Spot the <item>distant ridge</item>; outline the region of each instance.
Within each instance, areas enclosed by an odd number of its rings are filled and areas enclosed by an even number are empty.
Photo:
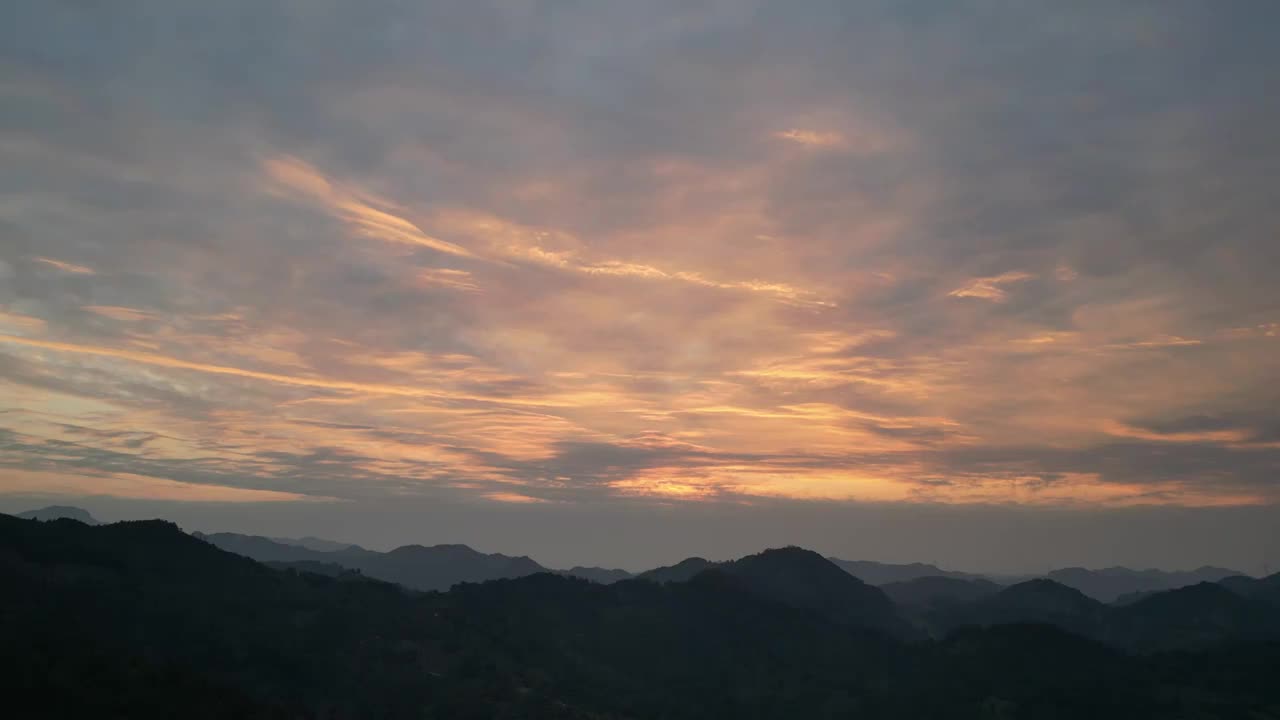
[[[306,568],[308,563],[317,563],[317,567],[335,565],[359,572],[367,577],[399,584],[412,589],[428,591],[444,591],[460,583],[514,578],[549,571],[530,558],[481,553],[465,545],[453,544],[432,546],[408,545],[383,553],[367,550],[353,545],[337,550],[324,551],[278,542],[270,538],[229,533],[204,534],[193,533],[197,537],[222,549],[263,562],[295,564],[298,568]]]
[[[53,505],[34,510],[27,511],[16,514],[18,518],[45,521],[61,519],[70,519],[89,525],[98,525],[102,524],[88,512],[78,507]]]
[[[1203,566],[1194,570],[1172,571],[1153,569],[1136,570],[1124,567],[1113,567],[1098,569],[1071,567],[1052,570],[1043,575],[1005,576],[944,570],[935,565],[922,563],[894,564],[860,560],[847,560],[831,557],[831,561],[849,573],[870,584],[879,586],[913,581],[923,578],[948,578],[962,580],[987,580],[1003,585],[1011,585],[1037,578],[1046,578],[1075,589],[1100,602],[1111,603],[1124,598],[1127,603],[1146,593],[1169,590],[1205,582],[1217,582],[1226,578],[1245,574],[1232,569],[1210,566]]]
[[[1255,578],[1244,576],[1235,576],[1222,579],[1219,584],[1242,596],[1258,600],[1280,608],[1280,572],[1261,578]]]
[[[674,565],[660,567],[641,573],[636,577],[658,583],[679,582],[686,582],[705,570],[718,564],[700,557],[690,557]]]
[[[321,552],[334,552],[348,550],[363,550],[358,545],[333,541],[310,536],[299,538],[289,538],[273,537],[269,539],[275,542]]]
[[[985,579],[984,575],[945,570],[931,564],[916,563],[904,564],[892,564],[861,560],[848,560],[832,557],[826,558],[842,569],[866,583],[877,586],[895,582],[904,582],[926,577],[942,577],[958,579]]]
[[[943,634],[966,625],[986,626],[1017,624],[1043,624],[1052,625],[1077,634],[1093,637],[1098,636],[1107,606],[1077,590],[1052,580],[1039,578],[1012,585],[993,594],[955,606],[935,615],[935,631],[941,630]]]
[[[901,606],[922,611],[929,610],[965,602],[971,602],[993,595],[1001,590],[1001,586],[991,581],[980,579],[962,579],[947,577],[922,577],[911,580],[891,583],[879,587],[895,602]]]
[[[1204,582],[1198,584],[1151,594],[1112,611],[1108,619],[1108,626],[1103,638],[1115,644],[1147,650],[1169,650],[1208,647],[1225,642],[1241,642],[1280,635],[1280,613],[1259,598],[1244,596],[1218,583]]]
[[[1195,585],[1204,582],[1217,582],[1229,577],[1243,575],[1239,571],[1211,566],[1205,566],[1189,571],[1166,571],[1154,569],[1136,570],[1123,567],[1115,567],[1093,570],[1078,567],[1064,568],[1051,571],[1045,577],[1078,590],[1102,602],[1114,602],[1123,596],[1156,591],[1162,591]]]

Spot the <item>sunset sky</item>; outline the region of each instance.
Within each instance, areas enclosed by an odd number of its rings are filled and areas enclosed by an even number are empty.
[[[1280,2],[1252,1],[1015,2],[1011,0],[392,2],[242,0],[99,3],[19,0],[0,24],[0,510],[76,503],[112,518],[162,514],[199,528],[307,533],[372,544],[455,542],[557,562],[635,565],[795,541],[838,555],[1011,569],[1046,563],[1280,564],[1280,92]]]

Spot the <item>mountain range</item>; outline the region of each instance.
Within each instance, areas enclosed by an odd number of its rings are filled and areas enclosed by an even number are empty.
[[[307,536],[299,539],[223,533],[195,535],[224,549],[264,562],[328,563],[420,590],[444,590],[460,582],[476,582],[550,572],[606,584],[639,577],[660,582],[684,581],[719,563],[696,557],[636,574],[620,569],[576,566],[567,570],[550,569],[529,558],[481,553],[465,545],[405,546],[383,554],[356,545]],[[923,563],[896,564],[828,557],[830,562],[869,585],[885,587],[900,595],[927,592],[926,587],[938,587],[936,578],[979,582],[975,587],[1009,586],[1041,577],[1078,590],[1101,603],[1129,603],[1155,592],[1245,576],[1241,571],[1209,566],[1187,571],[1141,570],[1119,567],[1092,570],[1078,567],[1051,570],[1043,575],[1004,576],[954,571]],[[54,506],[19,514],[23,518],[44,520],[68,518],[91,524],[99,522],[83,509],[65,506]],[[900,585],[925,579],[924,586]],[[951,584],[952,590],[971,586]]]
[[[318,563],[333,564],[359,572],[371,578],[399,584],[415,590],[446,590],[459,583],[521,577],[549,571],[530,558],[480,553],[465,545],[455,544],[430,546],[412,545],[400,547],[385,553],[367,550],[353,545],[340,550],[324,551],[262,537],[225,533],[208,534],[194,533],[196,537],[227,551],[265,562],[284,563]]]
[[[1046,624],[1108,644],[1135,650],[1193,645],[1257,631],[1268,636],[1277,628],[1263,606],[1280,598],[1275,577],[1261,580],[1235,575],[1220,578],[1225,584],[1203,581],[1170,591],[1147,590],[1128,601],[1111,606],[1054,577],[1085,583],[1094,576],[1077,568],[1004,586],[978,575],[943,571],[943,575],[912,577],[934,566],[838,561],[801,548],[787,547],[721,563],[695,557],[633,576],[625,571],[578,567],[567,571],[548,569],[528,558],[481,553],[464,545],[404,546],[383,554],[350,545],[336,551],[321,551],[262,537],[224,533],[209,535],[193,535],[225,550],[265,562],[278,569],[291,569],[341,578],[348,571],[418,590],[444,591],[460,583],[519,578],[540,573],[551,573],[607,584],[636,579],[662,583],[686,583],[703,576],[820,615],[832,622],[879,631],[902,639],[926,634],[943,638],[965,626]],[[1099,573],[1109,579],[1146,578],[1149,584],[1222,573],[1215,568],[1176,574],[1113,568]],[[874,577],[911,577],[877,587],[849,573],[850,566]]]
[[[299,558],[258,563],[158,520],[92,526],[66,519],[38,522],[0,515],[0,692],[40,699],[42,715],[127,717],[728,718],[856,717],[875,718],[1280,718],[1280,685],[1273,681],[1280,658],[1280,578],[1231,578],[1158,593],[1123,606],[1105,605],[1053,580],[1043,578],[994,589],[987,581],[944,578],[878,588],[855,578],[816,553],[791,546],[707,566],[684,580],[628,579],[606,585],[541,571],[516,578],[460,583],[447,592],[418,592],[328,563]],[[408,547],[410,557],[472,558],[472,551]],[[924,629],[917,614],[922,607],[936,624]]]

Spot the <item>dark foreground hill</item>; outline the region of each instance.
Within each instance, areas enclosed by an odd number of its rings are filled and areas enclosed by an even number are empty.
[[[789,547],[765,551],[704,570],[703,575],[723,574],[747,590],[792,608],[814,612],[833,622],[878,631],[890,636],[906,638],[911,636],[910,625],[899,614],[892,600],[880,589],[862,582],[817,553],[798,547]]]
[[[39,717],[486,718],[1280,718],[1280,688],[1274,681],[1280,645],[1238,643],[1195,651],[1135,657],[1051,627],[1022,625],[962,629],[940,642],[903,642],[828,617],[824,609],[791,607],[805,596],[771,598],[775,563],[787,577],[808,566],[807,556],[785,550],[756,556],[740,574],[712,570],[684,582],[620,581],[609,586],[543,573],[516,579],[461,585],[446,593],[419,593],[351,574],[336,578],[293,570],[275,570],[186,535],[171,524],[155,521],[92,527],[70,521],[36,522],[0,517],[0,688],[10,703],[38,701]]]
[[[1050,625],[1125,650],[1147,653],[1164,650],[1188,650],[1262,639],[1280,639],[1280,605],[1268,603],[1270,579],[1256,580],[1249,578],[1228,584],[1204,583],[1162,592],[1153,592],[1123,604],[1104,605],[1076,589],[1044,578],[1027,581],[1003,589],[951,579],[935,578],[885,586],[885,591],[899,603],[902,613],[938,638],[967,626],[987,627],[1014,624]]]

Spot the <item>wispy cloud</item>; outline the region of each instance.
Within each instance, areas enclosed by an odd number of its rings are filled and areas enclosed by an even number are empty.
[[[998,302],[1004,302],[1008,297],[1008,291],[1005,286],[1023,282],[1035,278],[1032,274],[1020,271],[1010,271],[996,276],[976,278],[947,294],[952,297],[967,298],[976,298]]]
[[[784,140],[806,146],[833,148],[841,148],[847,145],[847,141],[843,134],[833,131],[823,131],[793,128],[776,132],[775,137]]]
[[[361,190],[332,182],[312,166],[297,158],[286,156],[275,156],[263,160],[263,170],[272,191],[286,193],[315,203],[347,224],[356,235],[392,243],[425,247],[442,253],[468,258],[474,257],[470,251],[458,245],[427,235],[414,223],[401,215],[394,203]]]
[[[32,259],[35,262],[64,273],[76,275],[92,275],[97,274],[95,270],[91,268],[55,259],[43,257],[36,257]]]

